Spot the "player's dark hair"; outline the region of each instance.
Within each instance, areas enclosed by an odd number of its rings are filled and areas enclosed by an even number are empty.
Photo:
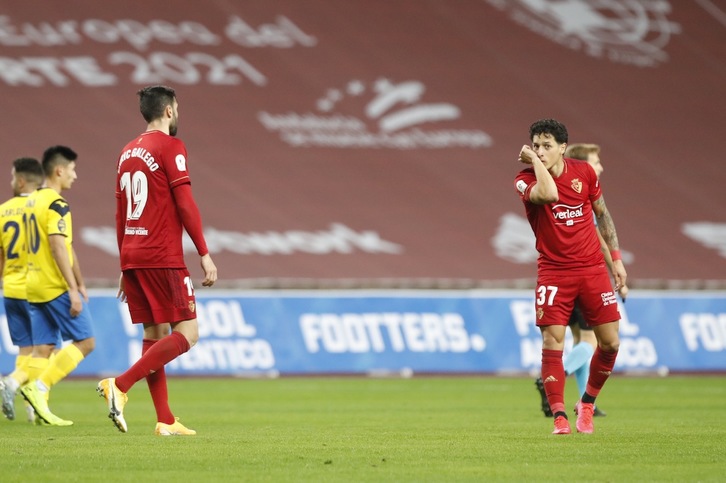
[[[38,184],[39,186],[42,182],[44,177],[44,173],[42,165],[37,159],[28,157],[22,157],[13,161],[13,167],[16,175],[22,176],[24,178],[29,182]]]
[[[50,176],[57,165],[62,163],[65,164],[76,161],[78,156],[77,153],[67,146],[57,145],[47,148],[43,154],[42,163],[43,170],[46,176]]]
[[[176,95],[174,89],[166,86],[157,85],[143,88],[137,92],[140,100],[140,111],[144,119],[149,123],[154,120],[162,117],[167,106],[172,106]]]
[[[532,141],[535,135],[539,135],[548,134],[552,136],[558,144],[568,143],[568,133],[565,125],[553,119],[542,119],[533,123],[530,127],[529,132],[530,139]]]

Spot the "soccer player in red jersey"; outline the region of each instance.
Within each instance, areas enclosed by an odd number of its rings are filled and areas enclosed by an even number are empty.
[[[585,393],[590,369],[590,361],[597,347],[597,340],[592,327],[587,322],[576,304],[570,317],[569,324],[573,338],[573,347],[564,359],[565,374],[575,376],[580,396]],[[582,143],[568,144],[565,154],[565,158],[587,161],[594,169],[599,179],[605,169],[600,158],[601,147],[596,144]],[[552,417],[552,414],[541,377],[537,377],[535,384],[537,389],[540,394],[542,403],[542,410],[547,417]],[[608,248],[598,231],[596,231],[606,263],[612,273],[612,262]],[[618,292],[624,302],[626,300],[629,290],[627,285],[621,285]],[[594,410],[594,416],[606,416],[605,412],[595,405]]]
[[[123,411],[128,398],[126,393],[142,378],[146,378],[157,415],[156,435],[192,435],[197,433],[182,425],[169,409],[165,365],[190,349],[199,340],[194,288],[183,258],[182,237],[184,228],[196,247],[204,274],[203,286],[212,286],[217,279],[217,269],[209,253],[203,233],[200,213],[192,195],[185,144],[176,137],[178,122],[178,103],[174,89],[163,86],[149,86],[138,91],[141,113],[148,124],[146,131],[126,145],[121,152],[117,165],[116,197],[117,201],[116,224],[122,274],[119,283],[118,298],[127,302],[133,324],[143,324],[144,332],[141,358],[119,377],[100,380],[97,391],[108,402],[109,416],[120,431],[127,432]]]
[[[566,328],[576,300],[595,333],[598,345],[593,356],[586,391],[576,405],[577,418],[576,427],[579,432],[593,433],[592,417],[595,400],[614,367],[619,345],[618,331],[620,316],[617,306],[615,291],[626,284],[627,275],[621,259],[615,226],[606,206],[595,170],[586,162],[563,157],[569,140],[567,129],[562,123],[552,119],[544,119],[531,124],[529,132],[532,145],[524,145],[519,152],[519,161],[530,166],[516,176],[514,186],[524,204],[527,217],[534,233],[539,254],[537,284],[535,296],[536,322],[542,333],[542,379],[554,419],[554,434],[567,434],[571,432],[564,405],[565,372],[562,359]],[[613,290],[596,230],[600,232],[611,254],[615,284]],[[597,221],[597,228],[593,222],[593,212]]]

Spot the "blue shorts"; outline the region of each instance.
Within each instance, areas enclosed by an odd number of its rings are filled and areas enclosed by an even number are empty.
[[[91,313],[87,303],[82,299],[83,311],[76,317],[70,317],[70,298],[67,291],[54,300],[43,303],[30,303],[30,315],[32,323],[32,336],[34,345],[57,344],[59,331],[62,340],[78,341],[93,337]]]
[[[18,347],[28,347],[32,346],[32,335],[31,322],[29,310],[29,303],[25,299],[4,298],[4,304],[10,336],[13,344]]]

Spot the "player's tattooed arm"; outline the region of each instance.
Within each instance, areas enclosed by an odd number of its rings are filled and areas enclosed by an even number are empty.
[[[593,203],[593,207],[597,220],[598,228],[605,242],[611,251],[619,250],[619,244],[615,228],[614,223],[605,204],[604,197],[601,196],[597,201]]]

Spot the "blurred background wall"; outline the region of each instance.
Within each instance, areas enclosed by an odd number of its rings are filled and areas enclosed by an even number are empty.
[[[399,0],[319,0],[127,2],[0,2],[0,156],[9,171],[12,158],[39,155],[50,144],[67,144],[79,152],[78,181],[66,195],[75,217],[76,249],[91,285],[115,284],[119,264],[113,231],[115,166],[121,147],[145,128],[135,93],[142,86],[161,83],[177,88],[180,104],[180,137],[187,144],[193,187],[201,208],[208,240],[226,287],[530,287],[534,280],[536,256],[531,233],[512,181],[522,166],[516,159],[531,122],[548,116],[566,123],[572,142],[593,142],[602,145],[604,195],[617,226],[633,288],[723,288],[726,284],[726,226],[722,131],[726,114],[726,1],[593,1]]]
[[[117,284],[118,265],[114,226],[115,165],[123,145],[146,128],[134,92],[150,83],[174,86],[180,103],[180,137],[187,144],[193,189],[202,212],[207,240],[222,277],[219,288],[200,294],[200,322],[207,340],[178,370],[199,373],[398,370],[479,372],[529,370],[538,366],[538,338],[530,312],[537,253],[512,180],[523,166],[516,159],[533,120],[552,117],[567,124],[572,142],[600,143],[605,197],[616,224],[633,293],[626,316],[621,369],[654,369],[669,364],[681,370],[725,370],[726,332],[726,200],[723,137],[726,102],[726,0],[665,1],[503,0],[326,0],[57,2],[0,0],[0,160],[5,163],[8,199],[11,161],[19,156],[39,156],[49,145],[66,144],[79,152],[78,180],[65,195],[74,214],[75,244],[88,285],[97,289],[92,305],[99,330],[99,346],[79,373],[114,371],[136,357],[138,333],[123,323],[126,309],[101,289]],[[329,289],[300,297],[283,292],[247,293],[240,289]],[[196,253],[188,242],[189,266],[195,278],[200,275]],[[13,348],[3,327],[3,357],[10,366]],[[452,289],[406,295],[390,289]],[[330,290],[377,289],[357,295]]]

